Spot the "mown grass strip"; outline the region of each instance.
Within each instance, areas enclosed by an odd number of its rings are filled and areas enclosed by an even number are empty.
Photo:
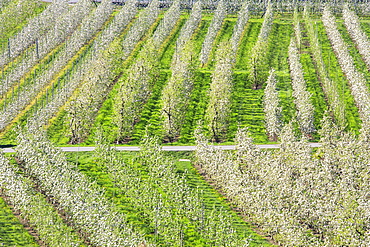
[[[24,227],[19,221],[13,214],[10,208],[0,196],[0,245],[7,246],[29,246],[27,247],[40,246],[36,242],[34,238],[30,235]]]

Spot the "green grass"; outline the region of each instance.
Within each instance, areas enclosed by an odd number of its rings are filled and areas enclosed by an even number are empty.
[[[250,19],[246,27],[245,32],[238,50],[236,60],[235,69],[238,70],[245,70],[247,69],[247,65],[249,62],[250,53],[257,39],[262,24],[261,21],[258,21]]]
[[[5,246],[25,246],[29,247],[34,246],[39,246],[35,241],[35,240],[27,231],[24,227],[14,215],[8,205],[4,201],[0,196],[0,245]]]

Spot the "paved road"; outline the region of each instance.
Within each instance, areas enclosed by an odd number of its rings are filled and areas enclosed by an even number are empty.
[[[196,148],[196,146],[162,146],[162,150],[167,151],[194,151]],[[95,147],[61,147],[62,150],[66,152],[90,151],[94,151]],[[141,149],[137,146],[122,146],[120,147],[116,147],[117,150],[122,151],[138,151]],[[279,148],[279,144],[263,144],[261,145],[256,145],[259,147],[263,149],[268,149]],[[235,149],[235,145],[222,145],[218,146],[214,146],[222,150],[231,150]],[[15,152],[14,149],[10,148],[4,148],[3,151],[4,153]],[[310,143],[308,144],[312,147],[318,147],[321,145],[318,143]]]

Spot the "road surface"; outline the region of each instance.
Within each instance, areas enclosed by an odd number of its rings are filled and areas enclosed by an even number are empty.
[[[196,148],[196,146],[162,146],[162,150],[165,151],[194,151]],[[89,151],[93,151],[96,147],[80,147],[77,146],[73,147],[61,147],[62,151],[69,152]],[[137,146],[121,146],[119,147],[115,147],[117,150],[122,151],[139,151],[141,147]],[[279,144],[263,144],[259,145],[255,145],[262,149],[270,149],[279,148]],[[218,145],[213,146],[216,147],[222,150],[231,150],[235,149],[235,145]],[[4,148],[2,149],[4,153],[8,153],[15,152],[13,148]],[[321,145],[318,143],[310,143],[308,144],[312,147],[318,147]]]

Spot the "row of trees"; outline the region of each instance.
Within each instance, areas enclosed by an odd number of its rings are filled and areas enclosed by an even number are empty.
[[[351,37],[357,46],[359,53],[362,55],[363,59],[367,66],[370,71],[370,41],[368,37],[361,27],[359,18],[358,17],[355,12],[350,10],[348,6],[348,4],[345,4],[343,8],[343,15],[344,23]]]
[[[78,28],[83,20],[85,23],[82,27],[87,27],[86,19],[92,8],[91,2],[83,0],[81,1],[68,11],[62,12],[55,21],[50,29],[43,35],[37,36],[37,43],[24,51],[19,58],[8,66],[2,73],[0,93],[2,95],[8,92],[17,82],[20,83],[25,76],[31,77],[27,73],[34,67],[44,58],[52,55],[55,60],[56,53],[55,48],[69,38],[69,42],[63,45],[62,49],[66,49],[72,45],[74,41],[71,36]],[[38,71],[34,70],[33,76],[41,77],[44,71]],[[13,48],[10,47],[10,51],[13,55],[17,49],[16,43],[14,46],[14,52],[12,52]],[[20,36],[25,39],[24,35]],[[64,51],[60,51],[61,55]],[[3,62],[6,63],[8,59]]]
[[[97,246],[137,246],[146,242],[142,236],[134,232],[126,221],[125,216],[115,210],[113,205],[105,196],[105,191],[75,169],[75,165],[68,163],[65,154],[61,150],[54,147],[47,139],[44,133],[36,132],[32,134],[21,130],[17,138],[18,144],[16,151],[18,160],[22,163],[24,173],[32,178],[37,187],[57,206],[58,210],[62,210],[65,214],[65,220],[71,224],[75,230],[80,232],[85,241]]]
[[[209,27],[205,38],[203,42],[202,47],[199,58],[203,66],[208,63],[210,53],[213,47],[214,42],[217,34],[221,28],[224,19],[227,13],[226,4],[224,0],[222,0],[218,2],[217,9],[215,10],[213,18]]]
[[[171,69],[171,77],[163,89],[161,98],[162,106],[161,110],[163,118],[164,136],[170,140],[168,141],[173,141],[179,135],[186,115],[183,113],[186,111],[189,101],[194,82],[195,61],[194,50],[192,39],[194,33],[200,24],[202,13],[202,6],[199,0],[193,7],[191,15],[180,31],[180,35],[177,41],[175,52],[172,58]]]
[[[251,51],[250,59],[249,64],[248,70],[249,74],[249,78],[253,83],[253,89],[259,89],[266,80],[268,76],[268,70],[267,66],[268,62],[268,58],[266,54],[268,50],[268,40],[273,23],[273,11],[272,4],[269,4],[264,15],[264,19],[259,35],[255,44]]]
[[[116,14],[108,26],[96,38],[91,45],[86,48],[67,70],[64,75],[57,79],[46,93],[46,104],[41,106],[42,107],[35,106],[36,110],[34,110],[28,118],[28,128],[32,130],[47,124],[49,119],[63,106],[65,105],[67,101],[73,94],[85,78],[84,78],[96,61],[96,57],[100,57],[105,50],[109,48],[115,38],[124,30],[135,15],[137,10],[134,1],[130,1]]]
[[[305,135],[309,136],[315,131],[314,122],[314,107],[311,101],[311,94],[307,91],[306,84],[304,77],[302,66],[300,62],[300,57],[296,42],[295,37],[292,37],[291,40],[288,53],[289,53],[289,59],[290,72],[292,83],[294,102],[296,106],[297,110],[297,120],[301,130]]]
[[[112,121],[114,125],[118,127],[117,134],[117,142],[123,141],[127,137],[131,136],[135,124],[139,118],[144,105],[147,101],[152,92],[152,89],[159,75],[159,51],[164,41],[171,33],[178,22],[180,17],[180,5],[179,1],[175,1],[171,6],[162,19],[153,35],[145,43],[133,63],[119,81],[120,85],[117,93],[115,96],[113,104],[113,116]]]
[[[171,142],[179,135],[186,116],[184,113],[188,107],[189,102],[194,83],[194,73],[195,69],[194,58],[193,43],[190,39],[182,48],[175,51],[171,67],[171,77],[165,86],[162,91],[162,111],[164,132],[164,136]]]
[[[57,1],[48,6],[42,13],[29,21],[26,26],[23,27],[22,30],[8,40],[8,49],[1,51],[0,58],[0,68],[2,68],[9,62],[16,57],[22,52],[37,41],[39,37],[43,36],[47,32],[54,27],[57,20],[59,16],[63,15],[68,9],[68,3],[61,1]]]
[[[156,138],[145,136],[141,144],[141,151],[131,160],[126,160],[116,150],[109,146],[107,141],[100,133],[95,154],[97,164],[106,170],[109,178],[124,196],[126,202],[133,207],[141,217],[140,221],[144,222],[154,235],[155,243],[171,246],[185,246],[199,244],[207,246],[243,246],[248,245],[248,240],[238,236],[230,217],[223,208],[210,207],[202,197],[202,190],[190,186],[185,174],[181,175],[177,172],[172,160],[166,158],[160,147]]]
[[[363,126],[370,126],[370,96],[365,77],[362,73],[357,70],[353,60],[344,41],[339,32],[336,24],[336,20],[329,8],[325,8],[323,13],[322,20],[326,30],[329,39],[336,54],[339,63],[348,80],[351,90],[353,96],[359,111]]]
[[[67,109],[69,120],[69,130],[72,136],[71,143],[77,143],[83,140],[89,132],[101,104],[104,100],[115,82],[117,75],[122,69],[122,62],[126,60],[128,56],[143,37],[156,20],[159,14],[158,1],[156,0],[151,2],[149,6],[144,11],[140,12],[138,17],[127,32],[122,41],[119,37],[115,40],[111,46],[95,59],[94,63],[89,69],[88,73],[85,75],[83,83],[79,90],[78,94],[69,103]]]
[[[71,36],[68,43],[67,41],[64,46],[52,62],[51,66],[41,73],[28,84],[22,84],[17,90],[17,97],[11,102],[7,106],[4,110],[0,112],[0,129],[4,129],[23,109],[31,103],[44,88],[48,86],[53,79],[68,63],[73,57],[94,35],[104,24],[114,9],[109,1],[104,1],[89,15],[80,23],[80,27]]]
[[[368,243],[370,236],[369,231],[370,219],[368,215],[370,205],[367,198],[369,192],[368,167],[370,150],[368,140],[365,135],[358,138],[342,132],[326,117],[322,124],[321,137],[320,143],[323,145],[315,151],[309,146],[303,135],[300,141],[295,135],[291,124],[284,127],[280,135],[280,149],[273,151],[264,151],[252,144],[252,140],[246,130],[240,130],[236,136],[237,148],[235,153],[227,153],[208,145],[203,136],[198,134],[196,158],[202,173],[224,192],[229,199],[253,222],[257,224],[264,232],[272,237],[278,244],[290,246],[362,246]]]
[[[308,36],[310,45],[310,51],[314,60],[317,73],[321,83],[324,92],[331,112],[335,120],[337,125],[344,127],[346,124],[345,108],[345,104],[344,100],[339,93],[337,84],[330,78],[326,67],[324,63],[321,46],[318,39],[318,35],[314,28],[314,24],[306,8],[304,12],[305,28]]]
[[[280,105],[279,94],[277,90],[277,83],[275,71],[274,69],[271,69],[266,84],[264,91],[263,103],[265,115],[265,123],[266,131],[268,136],[271,141],[277,141],[279,135],[282,127],[282,108]]]
[[[212,81],[210,86],[209,97],[208,105],[205,114],[205,118],[207,126],[211,133],[212,139],[217,142],[221,141],[225,136],[227,132],[228,123],[231,110],[231,97],[233,73],[232,69],[234,65],[235,53],[233,53],[231,45],[228,41],[221,42],[216,52],[216,63],[214,72],[212,74]]]
[[[3,154],[0,154],[0,183],[1,195],[5,198],[7,203],[13,206],[14,210],[19,211],[23,220],[26,220],[30,227],[37,232],[39,239],[45,244],[49,246],[81,246],[82,242],[73,229],[65,224],[62,218],[54,207],[49,203],[47,201],[44,195],[35,190],[33,182],[22,175],[20,171],[5,158]]]
[[[14,35],[14,30],[17,30],[18,27],[26,22],[42,11],[46,7],[44,3],[31,0],[19,0],[11,1],[5,0],[4,5],[0,4],[1,7],[0,12],[0,52],[5,49],[8,49],[7,39]]]

